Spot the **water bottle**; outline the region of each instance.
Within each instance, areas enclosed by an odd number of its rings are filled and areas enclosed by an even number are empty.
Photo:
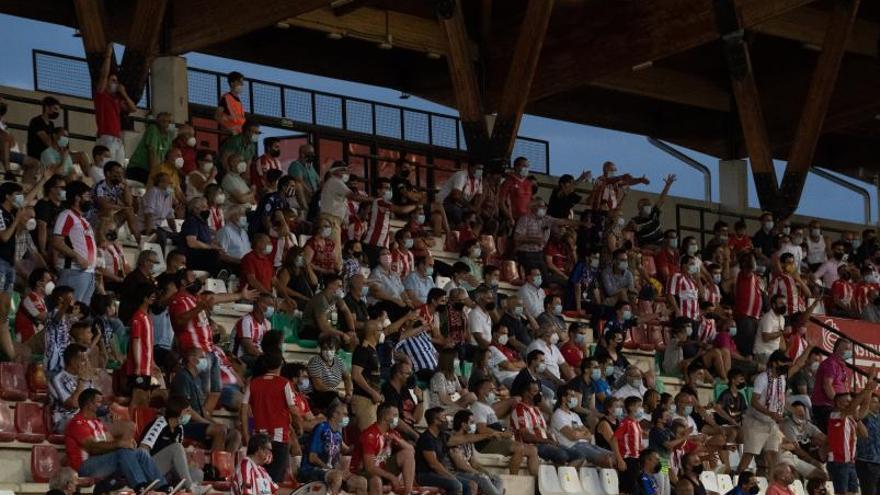
[[[228,279],[227,284],[227,293],[237,293],[239,290],[239,282],[237,276],[233,274],[231,274]]]

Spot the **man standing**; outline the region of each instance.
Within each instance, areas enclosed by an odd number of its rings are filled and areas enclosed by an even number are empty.
[[[517,223],[518,219],[527,213],[532,199],[532,187],[531,183],[528,179],[529,167],[529,162],[527,158],[520,156],[515,159],[513,163],[513,170],[507,174],[499,189],[498,195],[501,217],[508,220],[513,224]]]
[[[154,360],[154,329],[152,320],[148,313],[150,307],[155,301],[155,285],[150,283],[144,283],[134,290],[136,301],[140,303],[138,308],[134,313],[130,322],[130,341],[126,363],[126,371],[132,392],[132,407],[148,406],[152,387],[152,377],[158,374]]]
[[[869,410],[869,400],[877,388],[877,369],[875,365],[866,376],[867,380],[864,387],[859,394],[854,397],[851,390],[837,393],[834,398],[834,409],[831,414],[828,423],[828,454],[826,467],[834,487],[835,495],[853,495],[860,491],[856,468],[857,438],[867,438],[868,431],[862,421]]]
[[[243,124],[245,123],[245,112],[240,97],[242,91],[244,86],[244,76],[236,70],[227,74],[227,80],[230,90],[221,97],[215,113],[215,119],[220,125],[224,129],[235,135],[241,133]]]
[[[121,112],[131,113],[136,111],[136,105],[128,95],[123,85],[119,82],[116,74],[111,72],[111,65],[113,57],[113,43],[108,44],[98,79],[95,83],[93,96],[97,134],[96,144],[105,146],[110,152],[112,161],[123,163],[126,157],[122,136],[121,121]]]
[[[443,183],[437,196],[437,201],[443,204],[449,224],[453,228],[457,228],[461,225],[464,214],[469,211],[479,211],[482,200],[483,184],[482,179],[484,166],[480,163],[470,162],[465,170],[461,170],[453,174],[448,180]]]
[[[744,416],[742,429],[744,436],[743,454],[738,469],[740,473],[746,470],[755,456],[764,452],[767,468],[772,472],[776,462],[781,439],[779,424],[784,420],[786,382],[790,361],[785,352],[777,350],[770,355],[767,364],[767,370],[755,377],[751,405]]]
[[[755,271],[756,263],[755,256],[751,253],[745,253],[739,257],[740,271],[736,278],[734,305],[734,317],[736,321],[737,334],[734,338],[739,352],[744,356],[753,356],[755,338],[758,326],[758,320],[761,316],[762,300],[762,294],[760,277]]]
[[[549,275],[543,252],[552,231],[556,229],[557,224],[560,220],[546,216],[547,209],[543,199],[535,199],[529,203],[529,210],[518,216],[514,233],[514,238],[517,248],[517,261],[526,271],[537,267],[545,278]]]
[[[321,182],[319,174],[316,168],[316,154],[314,148],[311,144],[304,144],[299,147],[298,154],[298,159],[292,162],[289,166],[287,173],[293,178],[298,189],[302,191],[302,194],[306,203],[304,206],[311,204],[311,198],[320,188]]]
[[[234,328],[234,352],[249,368],[253,369],[259,357],[263,355],[260,343],[262,339],[271,329],[270,319],[274,313],[273,303],[274,299],[269,293],[261,293],[254,302],[252,311],[239,319]]]
[[[847,361],[851,361],[853,357],[853,347],[851,341],[841,338],[836,340],[831,354],[820,364],[816,372],[815,381],[810,400],[812,405],[812,420],[824,433],[828,433],[828,422],[836,395],[845,392],[852,390],[853,382],[853,376],[847,365]]]
[[[342,242],[341,236],[342,226],[348,215],[348,200],[359,202],[369,202],[370,198],[356,193],[347,185],[349,174],[348,165],[341,161],[336,161],[330,168],[330,175],[321,190],[321,195],[319,203],[320,218],[329,222],[332,229],[331,233],[334,244],[334,253],[338,266],[342,264],[341,250]]]
[[[58,284],[73,287],[76,299],[88,305],[96,286],[95,275],[97,252],[95,237],[91,224],[85,219],[84,212],[91,208],[91,189],[82,181],[73,181],[66,186],[66,195],[68,208],[58,216],[53,231],[53,248],[57,254],[56,261],[59,272]]]

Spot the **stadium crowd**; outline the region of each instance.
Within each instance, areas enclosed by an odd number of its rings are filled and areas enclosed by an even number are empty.
[[[193,126],[173,124],[168,113],[158,113],[130,154],[123,148],[121,116],[135,106],[107,64],[94,88],[97,141],[91,150],[71,150],[68,131],[58,125],[59,101],[47,96],[29,126],[24,147],[3,127],[3,170],[22,177],[0,183],[0,349],[8,360],[25,361],[39,355],[49,386],[52,430],[65,438],[67,466],[53,481],[53,493],[73,493],[78,475],[98,481],[120,478],[137,490],[168,490],[178,482],[199,494],[220,474],[211,457],[200,466],[187,454],[192,445],[214,452],[238,452],[230,489],[237,494],[269,494],[297,483],[324,482],[330,493],[383,494],[383,486],[405,495],[438,487],[448,495],[504,494],[503,480],[480,462],[480,454],[499,454],[509,461],[509,473],[538,476],[540,463],[616,469],[621,493],[633,495],[705,495],[702,470],[739,475],[734,495],[758,494],[757,472],[771,480],[768,494],[791,495],[794,478],[806,479],[808,495],[826,495],[825,480],[832,481],[835,494],[875,495],[880,477],[880,404],[873,383],[856,388],[850,342],[841,338],[827,357],[806,338],[807,320],[820,303],[830,315],[880,322],[880,253],[874,228],[829,239],[816,219],[805,225],[763,214],[758,232],[719,221],[706,245],[661,224],[661,209],[676,176],[668,176],[657,200],[640,199],[635,213],[620,208],[630,186],[649,183],[605,163],[597,177],[563,175],[547,201],[540,198],[526,158],[516,158],[508,170],[471,162],[431,192],[413,185],[414,163],[398,159],[393,176],[366,183],[341,162],[319,165],[312,145],[303,145],[295,162],[281,163],[280,141],[266,137],[259,155],[260,127],[245,116],[240,96],[245,77],[231,72],[215,118],[227,135],[218,150],[198,150]],[[318,352],[306,362],[285,362],[282,346],[291,330],[297,343],[317,342]],[[218,306],[237,302],[251,305],[232,328],[224,328],[211,316]],[[112,413],[119,404],[133,411],[153,406],[156,416],[142,428]],[[164,248],[164,257],[144,248],[130,267],[122,253],[128,238],[139,247],[152,240]],[[636,350],[657,352],[656,366],[641,370],[631,360]],[[663,377],[679,377],[684,383],[677,395],[663,393]],[[98,382],[107,368],[115,369],[112,394]],[[14,291],[21,295],[15,315],[7,315]],[[451,251],[458,260],[435,259],[431,253]],[[575,191],[582,183],[591,187],[585,198]],[[209,290],[219,278],[229,291]],[[232,427],[221,411],[235,413]]]

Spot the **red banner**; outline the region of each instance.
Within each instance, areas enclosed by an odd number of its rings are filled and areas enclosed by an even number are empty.
[[[880,353],[880,324],[865,321],[817,315],[814,318],[835,329],[852,340],[865,346],[876,352]],[[830,353],[839,337],[821,326],[811,321],[807,327],[807,338],[809,342]],[[854,360],[849,364],[854,364],[866,372],[874,365],[880,366],[880,355],[873,353],[858,345],[853,345],[853,352]],[[857,379],[861,384],[862,377],[857,374]]]

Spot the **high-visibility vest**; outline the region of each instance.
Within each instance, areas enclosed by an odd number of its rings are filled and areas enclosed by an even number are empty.
[[[245,120],[245,114],[243,106],[239,99],[231,93],[227,92],[222,96],[226,104],[226,108],[229,114],[224,120],[223,125],[234,134],[240,134]]]

